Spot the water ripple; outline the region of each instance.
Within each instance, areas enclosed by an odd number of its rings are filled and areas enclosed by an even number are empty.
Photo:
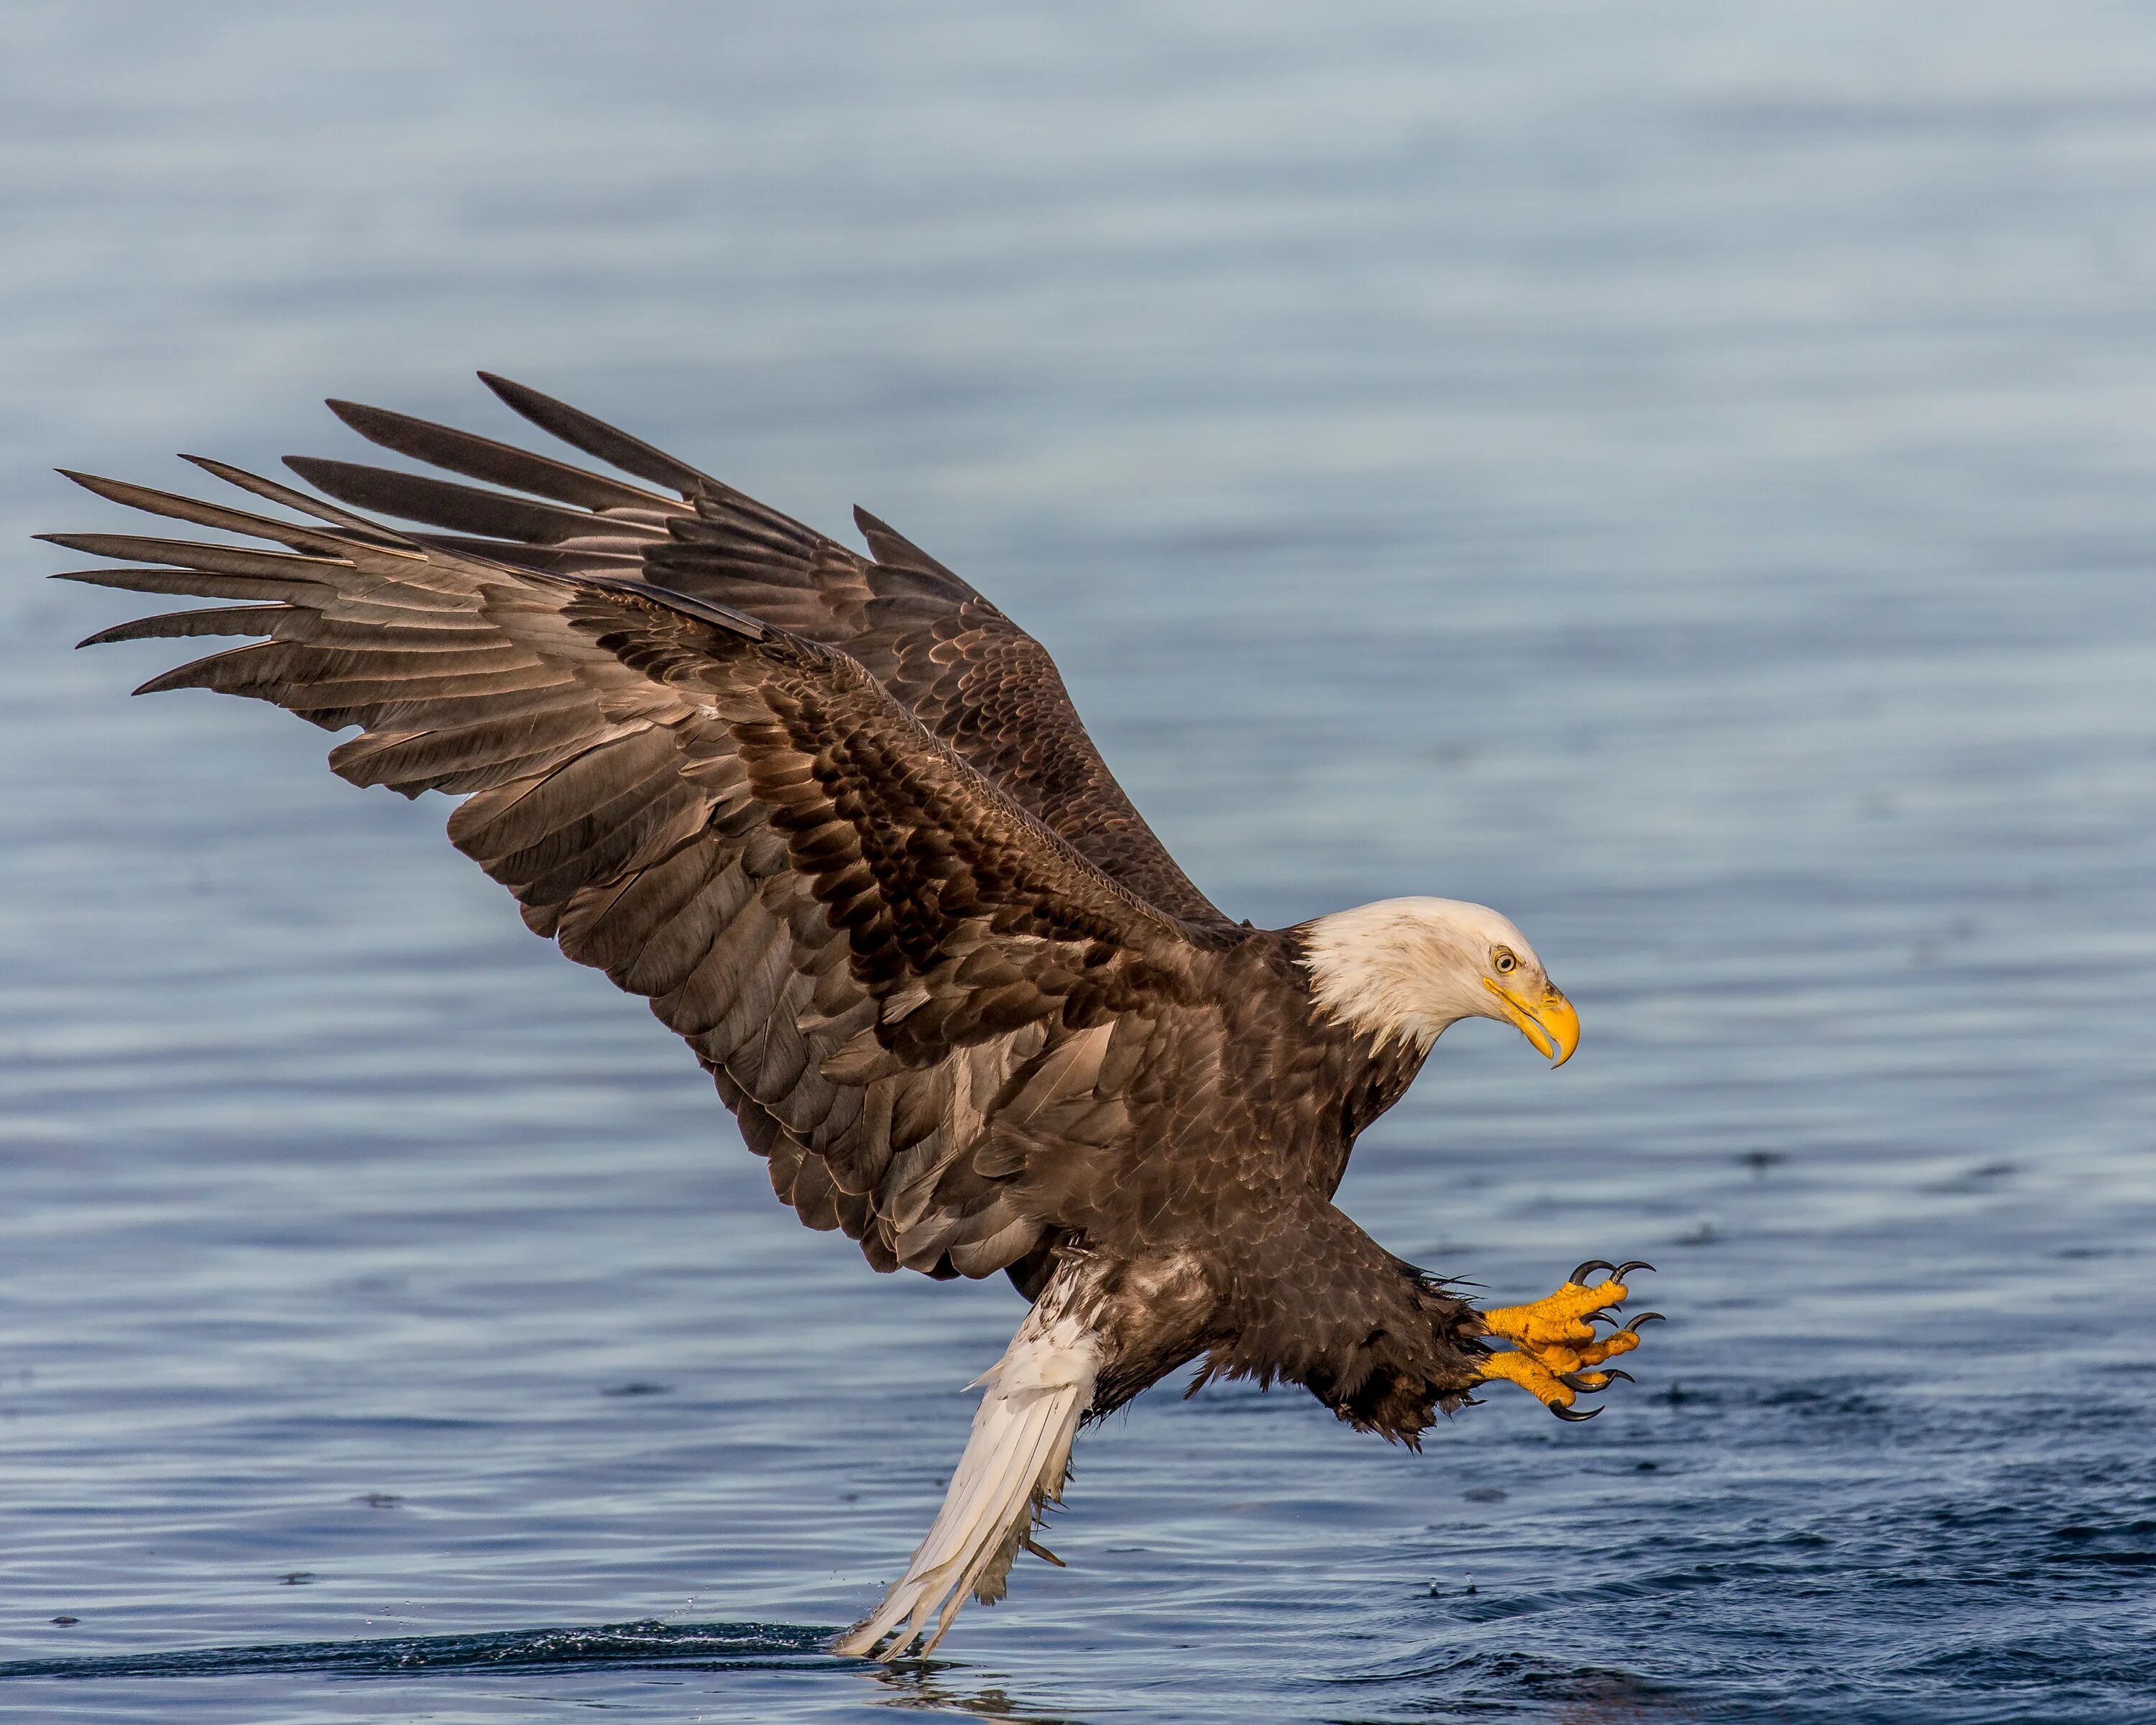
[[[390,1676],[465,1670],[548,1671],[593,1666],[711,1670],[781,1669],[807,1657],[828,1658],[827,1645],[837,1630],[773,1624],[667,1624],[645,1621],[586,1628],[552,1628],[491,1633],[187,1650],[154,1654],[0,1661],[0,1680],[208,1677],[306,1672],[351,1676]]]

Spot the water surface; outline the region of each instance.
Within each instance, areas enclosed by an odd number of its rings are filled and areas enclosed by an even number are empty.
[[[2048,1721],[2156,1719],[2156,1353],[2148,1343],[2155,933],[2156,63],[2144,15],[2109,4],[1512,4],[1498,8],[636,8],[18,5],[0,76],[0,1709],[51,1720],[871,1719],[896,1707],[1025,1719]],[[1299,1394],[1159,1391],[1085,1441],[1058,1550],[916,1671],[881,1674],[816,1650],[874,1599],[925,1525],[1018,1302],[1006,1288],[886,1278],[780,1210],[686,1053],[637,1006],[546,948],[439,836],[444,808],[342,786],[315,731],[242,702],[122,699],[168,646],[66,651],[126,603],[35,578],[62,564],[23,535],[117,522],[44,470],[55,461],[174,482],[170,452],[355,454],[314,399],[336,393],[506,430],[467,373],[482,364],[581,402],[821,525],[860,501],[977,580],[1050,644],[1115,769],[1194,877],[1232,912],[1270,924],[1407,891],[1490,901],[1519,920],[1582,1009],[1587,1040],[1556,1076],[1496,1025],[1463,1026],[1358,1153],[1342,1202],[1396,1250],[1513,1300],[1589,1255],[1649,1257],[1667,1325],[1592,1426],[1496,1394],[1409,1455],[1349,1433]]]

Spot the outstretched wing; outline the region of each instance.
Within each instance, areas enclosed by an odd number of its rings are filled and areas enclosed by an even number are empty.
[[[486,485],[347,462],[295,456],[288,464],[311,484],[347,503],[444,531],[415,535],[420,542],[543,571],[638,579],[729,607],[848,654],[863,665],[929,730],[1112,878],[1172,915],[1196,921],[1225,920],[1183,874],[1116,783],[1091,742],[1045,649],[967,583],[872,516],[855,512],[873,556],[868,559],[610,425],[521,385],[482,373],[483,381],[516,413],[582,452],[673,495],[665,495],[488,439],[379,408],[333,400],[331,409],[370,442]]]
[[[199,464],[326,526],[276,521],[135,486],[71,475],[116,502],[285,547],[275,550],[116,534],[49,535],[55,542],[131,565],[68,575],[90,583],[241,603],[146,619],[103,631],[90,641],[209,634],[264,638],[180,667],[145,685],[143,692],[195,686],[268,700],[328,728],[361,726],[329,759],[352,783],[466,794],[449,823],[452,841],[517,896],[528,925],[639,996],[697,1051],[783,1196],[813,1227],[844,1227],[879,1267],[980,1276],[1014,1264],[1060,1225],[1037,1165],[1079,1157],[1113,1153],[1126,1117],[1116,1076],[1179,1010],[1202,1012],[1206,952],[1229,933],[1179,922],[1106,875],[939,741],[847,654],[706,602],[634,583],[511,568],[405,538],[273,482],[206,461]]]

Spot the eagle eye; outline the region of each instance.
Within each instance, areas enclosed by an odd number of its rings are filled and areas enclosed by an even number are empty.
[[[1516,955],[1507,948],[1499,947],[1494,951],[1491,962],[1493,969],[1500,975],[1511,973],[1518,968],[1519,962]]]

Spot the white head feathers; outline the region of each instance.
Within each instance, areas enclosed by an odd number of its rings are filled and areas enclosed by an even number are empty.
[[[1480,905],[1435,897],[1406,897],[1378,901],[1317,918],[1303,928],[1304,953],[1315,999],[1329,1016],[1384,1043],[1404,1039],[1424,1053],[1446,1028],[1465,1018],[1478,1015],[1512,1022],[1494,984],[1539,994],[1549,986],[1541,962],[1515,925],[1498,912]]]

